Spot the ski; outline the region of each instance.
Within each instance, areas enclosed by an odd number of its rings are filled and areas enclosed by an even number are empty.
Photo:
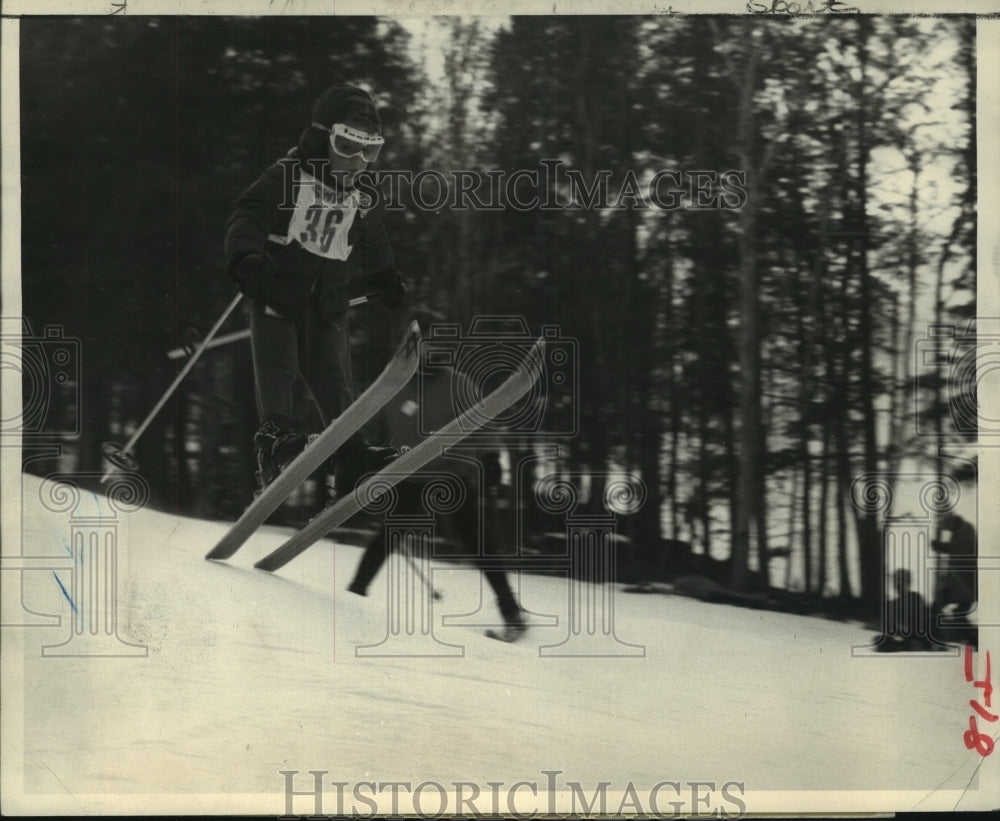
[[[394,355],[383,371],[364,393],[359,397],[291,462],[255,500],[226,534],[206,556],[207,559],[222,560],[231,557],[297,487],[315,471],[407,384],[414,374],[418,364],[420,335],[418,323],[414,321],[410,325]]]
[[[490,394],[444,427],[401,455],[383,470],[368,477],[355,490],[312,519],[305,527],[273,552],[256,563],[256,568],[271,572],[285,565],[333,529],[363,509],[370,489],[374,486],[389,488],[418,471],[442,453],[446,448],[459,442],[476,430],[501,414],[515,402],[529,392],[543,371],[544,340],[538,339],[510,377]]]

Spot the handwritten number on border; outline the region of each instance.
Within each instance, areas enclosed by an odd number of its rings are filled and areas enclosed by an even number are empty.
[[[993,688],[990,679],[990,655],[988,650],[985,655],[985,674],[982,680],[974,681],[973,658],[973,651],[971,645],[966,645],[964,658],[966,681],[972,682],[974,687],[983,690],[982,697],[983,705],[974,699],[969,702],[971,708],[983,719],[988,722],[998,722],[998,716],[988,711],[991,706],[991,700]],[[968,750],[974,749],[984,758],[992,753],[994,749],[994,740],[987,734],[979,731],[977,720],[977,716],[969,716],[969,729],[964,732],[963,740]]]

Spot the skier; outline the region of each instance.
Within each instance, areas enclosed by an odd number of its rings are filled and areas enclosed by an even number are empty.
[[[439,366],[429,370],[423,364],[419,371],[383,410],[381,417],[393,446],[403,449],[415,446],[429,433],[442,427],[463,412],[477,394],[476,386],[466,376],[450,367]],[[502,473],[498,452],[492,446],[496,444],[480,437],[476,457],[482,466],[482,472],[467,460],[439,457],[425,470],[450,473],[464,485],[463,501],[444,523],[464,547],[463,553],[495,559],[499,556],[497,511]],[[489,633],[493,637],[510,642],[522,637],[528,628],[504,570],[480,565],[482,571],[493,592],[505,625],[501,631]],[[367,546],[348,590],[365,597],[369,585],[385,561],[390,548],[386,526],[382,524]],[[390,515],[398,517],[424,514],[421,496],[425,480],[418,474],[397,484],[397,502]],[[438,317],[429,311],[417,315],[422,334],[426,335],[430,320]],[[484,517],[482,531],[484,543],[480,549],[480,509]]]
[[[396,267],[384,223],[385,207],[380,198],[363,197],[354,186],[356,175],[376,159],[384,143],[379,116],[371,96],[358,86],[336,85],[322,93],[312,111],[312,120],[289,153],[266,169],[238,200],[227,223],[225,236],[226,270],[249,300],[256,403],[260,425],[254,439],[260,490],[267,486],[303,449],[309,437],[295,427],[292,412],[294,382],[300,374],[313,397],[325,427],[353,401],[348,320],[349,281],[358,273],[364,275],[367,293],[376,293],[390,310],[402,305],[407,290]],[[337,494],[349,492],[362,474],[386,466],[397,454],[392,448],[372,447],[360,433],[349,440],[330,460]]]

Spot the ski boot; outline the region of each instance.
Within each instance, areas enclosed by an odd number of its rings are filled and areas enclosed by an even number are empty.
[[[527,633],[527,624],[524,619],[521,609],[518,608],[504,614],[505,623],[504,627],[498,630],[488,629],[485,634],[490,638],[510,643],[517,641]]]
[[[358,580],[353,580],[347,589],[350,592],[363,597],[367,597],[367,588],[363,583]]]
[[[254,435],[254,446],[257,458],[258,470],[256,475],[259,487],[255,495],[259,495],[302,451],[308,443],[309,437],[303,434],[296,433],[283,426],[273,419],[268,419]]]

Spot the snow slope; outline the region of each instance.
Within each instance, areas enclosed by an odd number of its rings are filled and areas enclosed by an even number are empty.
[[[409,782],[405,795],[420,782],[469,782],[483,793],[475,806],[488,813],[493,789],[504,812],[530,801],[554,778],[560,802],[595,796],[607,781],[607,812],[615,812],[631,786],[647,812],[651,788],[661,782],[658,809],[668,813],[671,799],[692,806],[692,789],[708,796],[700,809],[737,813],[740,798],[749,812],[797,809],[946,809],[996,806],[996,755],[983,759],[962,742],[976,695],[958,653],[851,655],[870,635],[859,625],[711,604],[672,595],[614,592],[614,651],[634,655],[551,657],[539,647],[560,645],[569,636],[569,581],[560,577],[522,575],[520,597],[536,623],[521,643],[510,645],[484,638],[482,626],[499,618],[477,570],[435,563],[433,579],[444,595],[433,609],[433,640],[417,632],[375,652],[425,652],[424,657],[359,656],[357,648],[381,643],[388,633],[386,568],[364,599],[345,592],[361,550],[324,541],[272,576],[252,568],[254,562],[282,542],[288,531],[266,527],[226,564],[202,559],[226,526],[142,510],[117,516],[119,657],[49,657],[40,648],[66,643],[76,614],[68,546],[84,515],[108,515],[108,500],[85,494],[73,514],[53,512],[39,502],[39,479],[22,476],[22,554],[63,558],[63,566],[4,573],[4,809],[80,813],[225,811],[279,813],[285,810],[285,771],[295,771],[293,789],[308,792],[314,770],[325,771],[322,812],[337,812],[335,782],[343,782],[346,811],[370,812],[353,794],[361,782]],[[421,813],[457,807],[428,788]],[[312,795],[294,797],[295,812],[314,812]],[[478,615],[442,625],[443,617],[477,611],[481,593],[486,601]],[[590,653],[595,643],[572,646]]]

